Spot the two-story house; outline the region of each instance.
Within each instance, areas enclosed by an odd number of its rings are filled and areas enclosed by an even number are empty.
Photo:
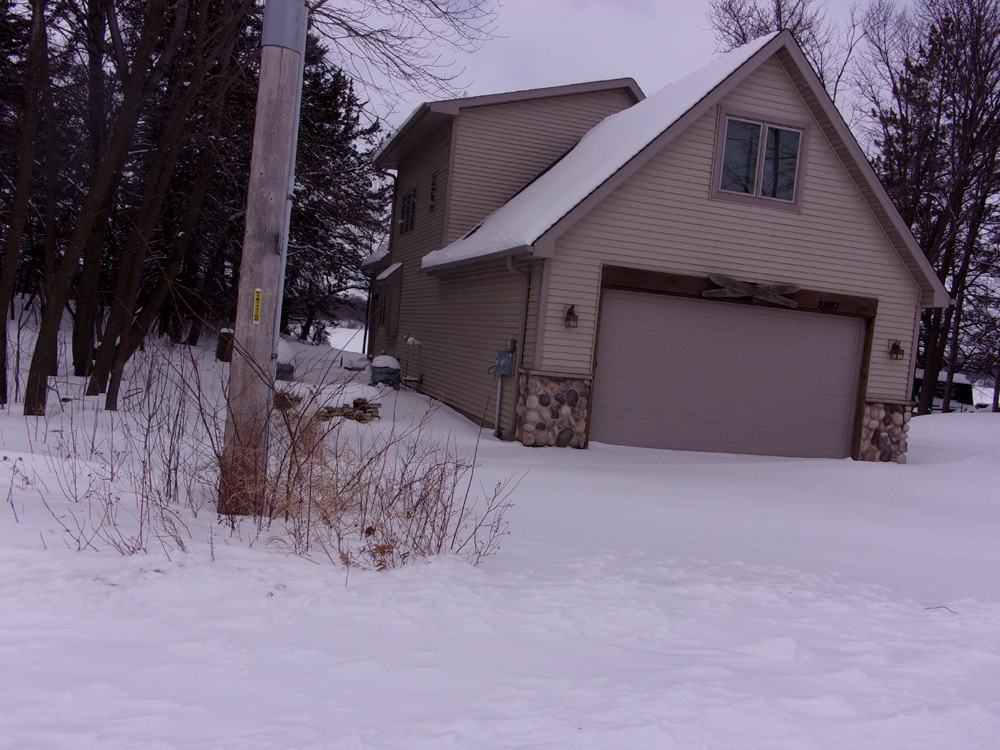
[[[397,173],[390,251],[375,266],[369,352],[394,354],[423,391],[523,445],[586,447],[589,441],[692,450],[905,461],[910,382],[920,309],[949,304],[947,294],[789,32],[782,32],[740,47],[646,99],[631,78],[429,103],[420,106],[378,154],[378,164]],[[510,352],[510,376],[496,380],[497,353]]]

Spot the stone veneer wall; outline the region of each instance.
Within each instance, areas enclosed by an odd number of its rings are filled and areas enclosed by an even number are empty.
[[[868,402],[865,407],[862,430],[859,460],[870,461],[895,462],[901,464],[906,464],[907,436],[911,414],[911,406],[904,405]]]
[[[589,412],[590,380],[522,374],[519,378],[519,389],[516,415],[515,438],[524,445],[534,447],[549,446],[586,448],[586,436]]]

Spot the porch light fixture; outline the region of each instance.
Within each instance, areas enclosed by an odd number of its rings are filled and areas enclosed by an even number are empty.
[[[889,354],[892,360],[902,360],[905,355],[905,351],[901,345],[900,340],[895,340],[890,342]]]
[[[578,316],[575,312],[575,305],[570,305],[566,311],[565,318],[565,327],[572,328],[578,327],[579,320]]]

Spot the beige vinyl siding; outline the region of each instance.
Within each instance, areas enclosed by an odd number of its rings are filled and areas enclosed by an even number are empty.
[[[535,368],[536,358],[536,345],[538,322],[538,316],[543,267],[541,263],[535,263],[530,270],[531,275],[524,336],[523,354],[521,364],[522,369],[530,370]]]
[[[919,288],[893,249],[818,125],[809,128],[801,212],[710,199],[719,109],[762,116],[777,122],[808,123],[812,117],[776,58],[763,65],[655,157],[558,240],[552,264],[544,332],[542,369],[587,375],[591,373],[601,268],[604,263],[701,276],[716,272],[756,281],[797,283],[805,288],[878,298],[867,395],[872,400],[905,401],[910,397],[910,359],[891,360],[888,355],[889,341],[900,339],[908,354],[913,350],[914,310],[919,304]],[[561,313],[567,304],[574,304],[581,320],[578,329],[565,329]]]
[[[395,317],[394,325],[376,328],[373,332],[371,350],[375,355],[384,352],[399,358],[405,353],[396,349],[397,340],[411,332],[409,325],[414,316],[421,314],[422,301],[407,287],[423,278],[419,261],[428,252],[441,246],[445,218],[444,201],[447,182],[450,144],[450,127],[444,127],[401,167],[397,179],[391,229],[390,263],[402,263],[402,289],[398,286],[392,289]],[[403,196],[415,188],[417,192],[416,210],[413,230],[400,235],[400,204]],[[429,212],[430,175],[438,171],[438,190],[435,212]]]
[[[390,261],[403,263],[396,337],[383,330],[375,331],[373,352],[385,351],[400,360],[405,376],[424,377],[419,390],[448,403],[474,419],[494,425],[496,382],[488,371],[509,338],[521,342],[523,277],[505,269],[440,279],[423,273],[419,265],[424,255],[445,245],[445,222],[447,213],[449,236],[463,234],[572,146],[586,131],[604,117],[633,103],[624,90],[562,97],[550,100],[483,107],[461,112],[455,125],[444,127],[399,168]],[[531,303],[523,367],[533,362],[541,273],[536,263],[528,290]],[[414,230],[399,235],[399,200],[416,186],[418,192]],[[514,407],[515,380],[505,381],[501,413],[501,428],[510,429]],[[427,213],[432,172],[438,171],[438,191],[435,213]],[[409,334],[422,342],[419,348],[406,346],[403,339]],[[458,166],[453,166],[449,176],[449,159],[465,168],[464,178]]]
[[[465,109],[456,120],[451,202],[447,242],[458,239],[511,197],[571,147],[591,128],[606,117],[632,105],[633,101],[624,89]]]
[[[388,335],[383,328],[375,332],[373,353],[388,352],[400,361],[405,376],[424,376],[419,390],[444,401],[473,418],[494,425],[496,382],[488,372],[509,338],[519,341],[523,277],[505,270],[440,279],[425,274],[419,266],[423,255],[442,246],[451,127],[445,127],[399,168],[390,262],[402,262],[402,285],[391,290],[398,295],[397,336]],[[399,200],[415,186],[418,190],[414,230],[399,235]],[[501,427],[509,430],[514,408],[514,382],[507,379],[504,387]],[[435,212],[429,213],[430,176],[438,171],[438,191]],[[421,342],[420,347],[406,346],[404,339],[408,334]]]
[[[422,391],[451,405],[477,421],[494,425],[496,382],[488,371],[494,364],[497,352],[504,350],[508,339],[519,340],[520,306],[523,278],[504,269],[466,276],[437,279],[428,276],[423,290],[434,309],[433,314],[414,321],[419,327],[424,380]],[[501,427],[506,430],[511,427],[515,386],[512,379],[505,379],[501,415]]]

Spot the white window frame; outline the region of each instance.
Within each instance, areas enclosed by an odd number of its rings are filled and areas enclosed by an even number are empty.
[[[715,161],[711,194],[711,198],[753,205],[765,205],[775,208],[797,212],[801,211],[801,204],[809,129],[808,125],[726,110],[721,110],[718,124]],[[754,188],[753,194],[721,189],[721,185],[728,124],[731,119],[761,125],[761,136],[759,140]],[[793,193],[793,198],[789,200],[761,194],[768,127],[800,133],[796,163]]]

